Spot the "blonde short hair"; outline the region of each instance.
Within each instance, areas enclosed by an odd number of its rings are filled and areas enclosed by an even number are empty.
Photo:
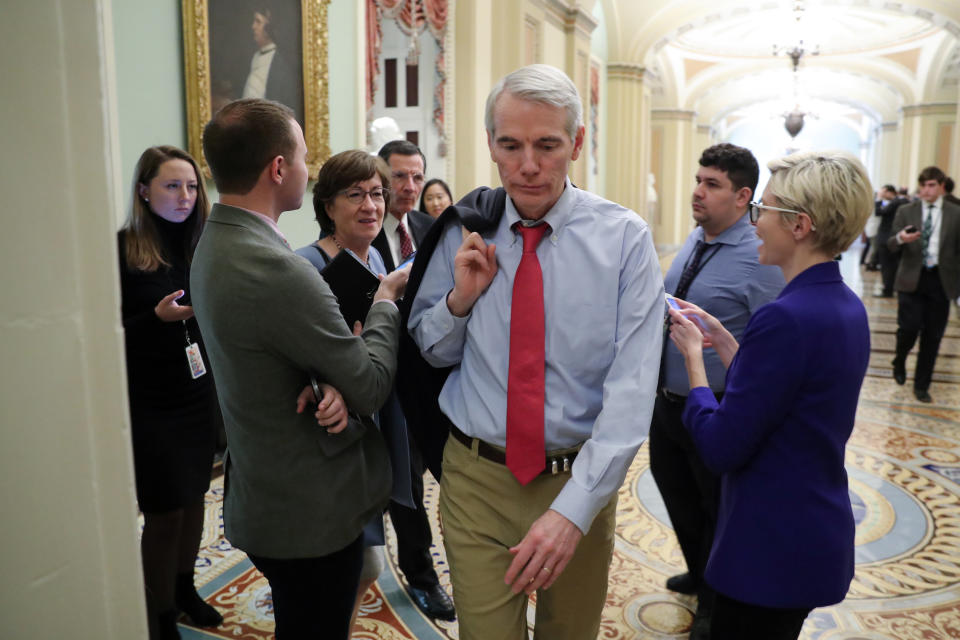
[[[848,248],[861,232],[874,209],[873,190],[865,168],[857,158],[845,151],[797,152],[769,162],[767,166],[771,173],[767,187],[784,208],[795,209],[809,215],[816,230],[814,237],[814,247],[831,256],[841,253]]]

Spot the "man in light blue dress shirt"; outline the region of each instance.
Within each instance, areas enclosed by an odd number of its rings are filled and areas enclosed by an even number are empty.
[[[453,426],[444,451],[440,506],[462,639],[526,639],[528,594],[537,591],[536,638],[595,638],[598,632],[612,554],[617,492],[646,432],[652,412],[662,339],[663,286],[650,228],[636,213],[573,186],[565,175],[583,147],[582,101],[567,75],[547,65],[532,65],[509,74],[493,89],[487,101],[486,124],[489,148],[507,195],[496,225],[485,233],[466,233],[456,223],[446,227],[430,260],[412,308],[408,326],[424,357],[435,367],[453,366],[438,402]],[[544,441],[547,467],[527,484],[521,484],[504,464],[513,283],[524,245],[514,226],[550,225],[535,253],[542,271],[544,322]]]
[[[666,291],[699,306],[719,319],[732,334],[739,338],[753,312],[759,307],[775,299],[786,283],[779,267],[759,265],[757,251],[758,239],[746,213],[758,181],[758,164],[752,153],[744,148],[725,143],[711,146],[701,154],[692,200],[693,218],[698,223],[673,261],[665,277]],[[689,571],[670,578],[666,585],[674,591],[699,594],[699,604],[691,639],[706,638],[703,634],[708,627],[710,591],[702,582],[704,568],[711,548],[719,495],[718,478],[705,467],[681,419],[689,384],[683,357],[671,341],[665,340],[661,380],[650,430],[650,465],[675,531]],[[704,350],[705,366],[711,389],[717,394],[723,394],[726,371],[715,350]]]

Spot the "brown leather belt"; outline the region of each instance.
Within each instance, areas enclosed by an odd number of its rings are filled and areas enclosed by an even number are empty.
[[[477,452],[480,457],[501,465],[506,465],[505,452],[482,440],[471,437],[464,433],[451,423],[449,426],[451,435],[462,444],[472,450],[473,443],[477,441]],[[546,460],[545,469],[538,475],[554,475],[569,472],[576,457],[582,445],[569,449],[559,450],[555,452],[545,452]]]

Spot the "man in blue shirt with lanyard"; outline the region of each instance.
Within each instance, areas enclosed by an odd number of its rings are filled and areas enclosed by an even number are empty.
[[[746,213],[757,184],[759,172],[757,161],[749,150],[727,143],[710,146],[701,155],[692,199],[693,217],[698,224],[674,259],[665,277],[665,291],[699,306],[718,319],[738,340],[752,314],[757,308],[776,298],[785,284],[780,268],[758,264],[758,239]],[[689,572],[668,578],[667,587],[678,592],[699,595],[698,611],[691,634],[693,640],[708,637],[710,590],[703,582],[703,572],[710,551],[716,517],[719,481],[703,464],[681,418],[689,388],[683,357],[671,341],[665,339],[659,387],[649,437],[651,470],[666,506]],[[720,396],[724,389],[726,371],[714,350],[704,350],[707,375],[712,390]]]
[[[662,337],[663,286],[649,226],[632,211],[572,186],[566,174],[579,155],[584,137],[581,99],[574,84],[562,71],[546,65],[530,65],[503,77],[488,96],[485,122],[491,157],[497,165],[504,189],[478,189],[458,203],[457,210],[472,202],[496,222],[484,231],[468,233],[455,223],[445,224],[412,306],[408,327],[427,361],[436,367],[452,367],[439,396],[439,407],[451,423],[442,463],[440,511],[462,640],[518,640],[527,638],[527,596],[536,592],[536,638],[577,639],[598,637],[613,549],[617,491],[644,437],[653,405]]]

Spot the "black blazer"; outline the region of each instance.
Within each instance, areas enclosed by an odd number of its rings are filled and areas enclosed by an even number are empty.
[[[418,210],[413,210],[408,212],[406,217],[408,228],[418,249],[423,243],[428,231],[434,220],[431,216]],[[396,268],[384,230],[382,227],[380,231],[372,243],[372,244],[380,253],[388,272],[392,272]],[[384,215],[393,215],[388,213]]]
[[[293,65],[285,54],[285,50],[278,47],[271,63],[267,78],[264,97],[281,103],[293,109],[300,124],[304,125],[304,110],[303,79],[297,74],[297,66]]]
[[[458,225],[469,231],[483,232],[498,225],[505,208],[507,194],[503,188],[492,189],[481,187],[469,193],[455,205],[448,206],[419,244],[404,296],[398,303],[401,314],[401,328],[396,386],[403,412],[407,419],[407,426],[423,457],[424,464],[438,481],[441,476],[441,464],[443,451],[449,432],[449,421],[438,406],[438,397],[452,367],[434,368],[422,357],[419,347],[410,336],[407,326],[412,305],[431,257],[447,225]]]

